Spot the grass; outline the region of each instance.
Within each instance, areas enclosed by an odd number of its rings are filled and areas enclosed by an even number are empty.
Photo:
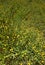
[[[43,0],[0,0],[0,65],[45,65],[45,1]]]

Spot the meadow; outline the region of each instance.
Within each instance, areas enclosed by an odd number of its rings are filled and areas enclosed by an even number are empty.
[[[0,0],[0,65],[45,65],[45,0]]]

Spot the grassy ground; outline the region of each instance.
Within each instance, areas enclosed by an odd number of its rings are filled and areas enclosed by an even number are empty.
[[[45,0],[0,0],[0,65],[45,65]]]

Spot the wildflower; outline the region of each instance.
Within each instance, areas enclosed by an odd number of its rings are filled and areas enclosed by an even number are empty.
[[[4,44],[5,47],[8,45]]]
[[[21,62],[20,65],[23,65]]]
[[[19,36],[21,35],[17,35],[17,39]]]
[[[38,54],[40,54],[39,51]]]
[[[9,36],[6,37],[9,39]]]
[[[39,50],[35,51],[38,52],[38,51]]]
[[[43,59],[42,62],[43,63],[44,63]]]
[[[38,53],[38,50],[34,50],[34,51]]]
[[[13,41],[15,40],[14,38]]]
[[[24,54],[21,56],[24,57]]]
[[[6,49],[4,48],[3,48],[4,50]]]
[[[27,65],[30,65],[30,62],[28,62]]]
[[[33,49],[35,49],[35,46],[33,46]]]
[[[26,51],[24,54],[26,55]]]
[[[13,52],[13,48],[11,48],[10,51]]]
[[[30,42],[27,44],[32,44]]]
[[[37,60],[36,56],[34,59]]]
[[[14,54],[17,56],[18,54],[19,53]]]

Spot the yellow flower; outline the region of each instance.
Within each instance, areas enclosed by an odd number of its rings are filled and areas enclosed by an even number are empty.
[[[15,40],[14,38],[13,41]]]
[[[19,54],[16,53],[15,55],[17,56]]]
[[[35,51],[38,52],[38,51],[39,50]]]
[[[27,44],[32,44],[30,42]]]
[[[9,39],[9,36],[6,37]]]
[[[34,49],[37,47],[33,46],[33,50]]]
[[[6,49],[4,48],[3,48],[4,50]]]
[[[26,55],[26,52],[23,54]]]
[[[35,57],[34,59],[36,60],[38,58]]]
[[[8,45],[4,44],[5,47]]]
[[[23,65],[21,62],[20,65]]]
[[[34,50],[34,51],[38,53],[38,50]]]
[[[44,63],[43,59],[42,62],[43,63]]]
[[[24,57],[24,54],[21,56]]]
[[[17,35],[17,39],[19,36],[21,35]]]
[[[11,48],[10,51],[13,52],[13,48]]]
[[[15,44],[18,45],[18,43]]]
[[[30,65],[30,62],[28,62],[27,65]]]

